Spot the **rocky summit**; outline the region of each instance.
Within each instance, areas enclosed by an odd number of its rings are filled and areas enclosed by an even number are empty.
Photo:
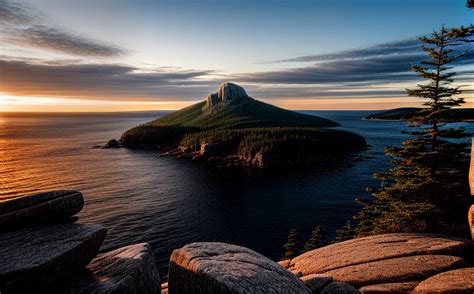
[[[222,83],[218,89],[217,92],[209,94],[206,100],[206,109],[220,104],[230,103],[228,102],[234,101],[240,98],[246,97],[248,96],[245,90],[241,87],[235,84],[231,83]]]

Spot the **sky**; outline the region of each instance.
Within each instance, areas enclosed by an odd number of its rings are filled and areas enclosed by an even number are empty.
[[[229,81],[242,85],[250,96],[288,109],[383,109],[421,105],[420,99],[406,96],[404,90],[423,81],[410,71],[411,65],[425,59],[418,38],[443,25],[450,26],[470,25],[474,19],[474,10],[467,10],[465,0],[405,0],[391,1],[369,0],[316,0],[308,1],[286,0],[206,0],[202,1],[162,0],[42,0],[14,1],[0,0],[0,111],[42,111],[53,112],[76,111],[115,111],[165,109],[178,109],[203,99],[223,82]],[[465,86],[466,107],[474,107],[474,51],[456,64],[457,84]]]

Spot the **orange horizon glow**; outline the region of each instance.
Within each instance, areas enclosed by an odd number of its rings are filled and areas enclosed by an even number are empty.
[[[116,112],[139,111],[171,111],[180,109],[202,101],[203,100],[197,100],[175,101],[171,100],[159,101],[152,101],[138,98],[134,100],[119,101],[95,99],[61,98],[51,97],[19,96],[0,94],[0,113],[25,112],[52,113]],[[411,97],[398,97],[388,98],[384,97],[383,99],[371,98],[343,98],[331,99],[327,98],[317,99],[259,99],[262,101],[283,108],[293,110],[382,110],[403,107],[421,107],[421,102],[419,98]],[[462,107],[474,107],[474,103],[469,100]]]

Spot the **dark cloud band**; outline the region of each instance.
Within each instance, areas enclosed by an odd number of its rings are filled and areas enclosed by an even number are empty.
[[[197,79],[213,73],[212,71],[189,71],[184,70],[170,71],[160,69],[149,72],[140,72],[138,68],[130,66],[114,64],[66,64],[56,65],[31,63],[19,60],[8,60],[2,59],[0,63],[0,74],[2,81],[0,88],[0,92],[18,95],[33,96],[90,97],[100,97],[106,99],[143,98],[151,98],[170,97],[178,100],[193,97],[199,99],[203,97],[215,87],[215,82],[208,82]]]

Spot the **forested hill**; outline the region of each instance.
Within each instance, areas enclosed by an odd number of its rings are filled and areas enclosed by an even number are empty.
[[[206,107],[207,101],[200,102],[162,117],[146,124],[148,126],[174,126],[178,125],[182,126],[199,128],[203,130],[212,129],[229,129],[255,127],[286,127],[290,126],[311,127],[335,127],[340,125],[332,120],[296,112],[283,109],[246,96],[229,102],[228,104],[216,105],[212,107]]]
[[[122,146],[137,147],[145,145],[163,148],[168,150],[173,148],[185,154],[191,154],[192,158],[201,157],[216,157],[235,156],[246,162],[253,162],[257,165],[261,166],[269,162],[304,161],[330,153],[339,152],[347,152],[359,150],[366,146],[365,139],[354,133],[328,128],[340,126],[337,122],[324,118],[300,113],[280,108],[257,100],[248,96],[242,87],[230,83],[226,83],[221,85],[217,92],[209,94],[205,100],[152,121],[125,131],[120,140]]]

